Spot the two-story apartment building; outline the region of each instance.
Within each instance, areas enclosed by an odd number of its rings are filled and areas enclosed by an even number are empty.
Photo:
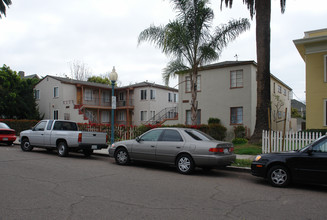
[[[298,51],[303,59],[305,63],[306,73],[306,129],[327,129],[327,29],[321,29],[317,30],[305,32],[304,38],[295,40],[293,41]]]
[[[110,123],[112,106],[111,105],[112,90],[110,85],[103,84],[52,76],[45,76],[35,87],[35,93],[36,101],[38,105],[40,113],[46,118],[55,119],[61,119],[72,120],[83,123]],[[178,90],[151,83],[144,82],[138,84],[122,87],[118,87],[114,90],[116,98],[116,107],[114,115],[115,124],[134,125],[139,125],[150,120],[152,115],[169,106],[177,106],[177,102],[171,102],[169,99],[170,96],[174,97]]]
[[[209,118],[219,118],[224,126],[226,126],[228,130],[232,130],[236,126],[241,125],[246,127],[249,135],[253,133],[255,125],[256,119],[257,89],[256,72],[257,74],[257,64],[253,61],[228,61],[200,67],[197,82],[198,119],[197,124],[206,124]],[[286,119],[286,129],[288,130],[290,126],[290,112],[292,89],[271,74],[271,80],[272,108],[271,114],[272,122],[275,118],[276,123],[272,123],[272,129],[276,130],[280,130],[284,127],[280,121],[285,118],[285,108],[288,108]],[[191,124],[191,87],[188,75],[179,75],[179,99],[180,99],[178,112],[179,116],[179,123]],[[277,100],[280,103],[277,105]]]

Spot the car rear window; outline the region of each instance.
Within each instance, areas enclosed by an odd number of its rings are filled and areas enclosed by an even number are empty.
[[[10,129],[9,126],[8,126],[4,123],[0,123],[0,128],[9,129]]]
[[[196,140],[203,141],[213,140],[215,139],[210,136],[200,131],[196,130],[185,130],[186,133],[191,137]]]
[[[56,121],[54,125],[53,130],[58,130],[73,131],[78,131],[78,129],[76,123],[72,122],[60,121]]]

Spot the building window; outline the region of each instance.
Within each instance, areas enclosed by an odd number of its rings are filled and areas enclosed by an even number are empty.
[[[108,91],[104,91],[106,92],[103,92],[103,100],[105,103],[109,103],[110,101],[110,93]]]
[[[88,101],[92,100],[93,96],[92,98],[93,94],[93,93],[91,89],[85,89],[85,100]]]
[[[324,58],[324,81],[327,82],[327,55],[325,55]]]
[[[102,111],[101,114],[101,122],[104,123],[109,123],[109,111]]]
[[[118,120],[121,121],[125,121],[125,112],[123,111],[119,111],[118,114]]]
[[[273,93],[275,93],[275,83],[273,83]]]
[[[70,114],[68,113],[64,113],[64,120],[70,120]]]
[[[282,89],[280,85],[278,85],[278,93],[281,93],[282,91]]]
[[[35,99],[38,100],[40,99],[40,90],[35,90],[34,96],[35,94]]]
[[[141,121],[146,121],[147,119],[147,111],[141,111]]]
[[[191,92],[191,78],[192,77],[188,76],[186,78],[185,76],[186,86],[186,92]],[[196,85],[196,91],[200,91],[201,89],[201,76],[199,75],[197,76]]]
[[[124,101],[125,99],[124,93],[122,92],[120,93],[119,94],[119,99],[120,101]]]
[[[230,87],[233,88],[242,88],[243,86],[243,70],[239,70],[235,71],[231,71],[230,74]]]
[[[155,120],[155,111],[150,111],[150,120]]]
[[[57,120],[58,118],[59,120],[59,111],[58,110],[54,110],[54,115],[53,119]]]
[[[156,90],[151,89],[150,92],[150,98],[151,100],[155,100],[156,96]]]
[[[232,107],[231,110],[231,117],[230,117],[231,119],[230,124],[243,124],[243,107]]]
[[[177,103],[178,101],[178,94],[174,94],[174,102]]]
[[[147,90],[141,90],[141,100],[147,100]]]
[[[168,102],[172,102],[172,93],[168,93]]]
[[[327,99],[325,99],[324,102],[324,126],[327,126]]]
[[[53,94],[54,99],[55,98],[59,97],[59,88],[58,87],[54,87]]]
[[[286,96],[286,89],[284,87],[283,91],[283,95]]]
[[[191,125],[192,124],[192,120],[190,119],[192,119],[192,115],[191,110],[186,110],[186,120],[185,124],[187,125]],[[199,109],[198,108],[197,113],[196,123],[197,125],[201,124],[201,110]]]

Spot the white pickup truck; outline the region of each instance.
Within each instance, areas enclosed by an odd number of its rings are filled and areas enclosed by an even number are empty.
[[[30,130],[25,130],[20,133],[21,149],[24,151],[31,151],[35,147],[41,148],[45,148],[49,150],[57,149],[58,155],[63,157],[68,155],[69,151],[76,152],[82,151],[85,156],[89,156],[94,152],[92,151],[98,149],[107,148],[107,142],[108,138],[106,133],[98,132],[92,132],[78,131],[78,127],[76,123],[72,121],[60,120],[42,120],[37,124]]]

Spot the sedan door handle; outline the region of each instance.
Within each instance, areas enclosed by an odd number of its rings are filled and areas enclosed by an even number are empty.
[[[156,146],[152,145],[150,146],[154,148]]]
[[[182,147],[177,147],[175,148],[180,149]]]

